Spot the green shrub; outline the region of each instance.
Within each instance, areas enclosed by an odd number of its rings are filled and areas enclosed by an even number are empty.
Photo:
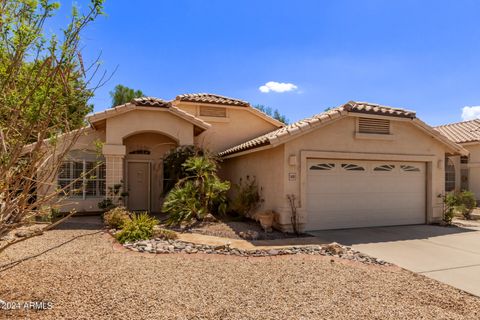
[[[139,240],[144,240],[152,238],[153,234],[154,226],[160,222],[153,217],[150,216],[146,213],[142,213],[140,214],[134,214],[131,220],[126,222],[123,226],[122,230],[118,233],[115,236],[120,243],[133,242]]]
[[[444,203],[444,208],[442,220],[447,224],[450,225],[452,222],[453,218],[455,214],[455,209],[458,205],[458,198],[455,193],[449,193],[445,195],[443,199]]]
[[[184,145],[173,149],[165,155],[163,161],[164,175],[164,179],[163,194],[168,194],[169,191],[173,189],[176,183],[180,180],[184,178],[188,175],[183,164],[190,158],[196,156],[201,156],[205,153],[203,150],[192,145]]]
[[[459,212],[463,215],[465,219],[469,219],[471,218],[471,214],[473,210],[476,206],[477,205],[474,193],[470,191],[466,190],[464,191],[463,191],[457,195],[458,199],[458,205],[456,209]]]
[[[246,217],[251,217],[252,213],[258,208],[263,201],[255,178],[250,179],[248,175],[245,182],[241,178],[239,184],[234,186],[237,191],[236,196],[233,201],[231,208],[234,212]]]
[[[171,230],[160,228],[154,228],[153,233],[153,237],[156,238],[160,238],[164,240],[174,240],[178,238],[178,237],[177,233]]]
[[[450,224],[456,212],[462,214],[465,219],[471,219],[471,213],[477,204],[476,202],[474,193],[465,189],[464,191],[460,192],[456,192],[448,193],[444,198],[444,216],[443,220],[448,224]]]
[[[230,187],[229,181],[221,181],[217,175],[217,162],[213,159],[206,156],[195,156],[190,158],[183,164],[187,176],[179,181],[166,197],[163,206],[163,211],[169,215],[167,224],[172,225],[179,224],[184,221],[188,222],[195,219],[202,220],[208,213],[215,214],[225,214],[227,207],[227,200],[226,193]]]
[[[124,189],[123,185],[123,181],[121,181],[121,183],[116,184],[112,186],[108,187],[107,197],[101,201],[97,204],[98,208],[104,211],[107,211],[124,204],[124,199],[128,196],[128,192],[122,190]]]
[[[105,224],[111,228],[117,229],[121,229],[127,221],[131,220],[129,212],[127,211],[125,207],[117,207],[112,209],[105,213],[103,217]]]
[[[56,207],[43,207],[39,212],[34,218],[34,221],[39,222],[48,222],[50,223],[55,222],[64,217],[65,215],[64,213],[60,212],[60,209]]]

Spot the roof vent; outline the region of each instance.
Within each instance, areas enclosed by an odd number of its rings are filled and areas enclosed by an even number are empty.
[[[358,133],[373,134],[390,134],[390,120],[370,118],[365,118],[362,117],[358,118]]]
[[[200,109],[200,116],[218,117],[222,117],[225,118],[226,116],[226,108],[220,107],[213,107],[201,106]]]

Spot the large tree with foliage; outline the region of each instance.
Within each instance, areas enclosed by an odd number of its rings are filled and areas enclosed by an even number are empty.
[[[144,93],[140,90],[135,90],[133,89],[119,84],[110,93],[112,100],[112,107],[114,107],[131,101],[132,99],[142,97],[144,96]]]
[[[83,133],[84,117],[91,109],[88,103],[93,94],[94,87],[91,82],[98,69],[98,62],[85,67],[80,50],[80,34],[102,11],[103,0],[92,0],[84,13],[73,7],[70,23],[59,34],[47,35],[45,26],[59,8],[59,4],[48,0],[1,0],[0,5],[0,181],[0,236],[31,221],[45,205],[57,200],[62,191],[48,184],[56,175],[64,158],[79,136]],[[34,190],[43,189],[45,193],[35,195]]]
[[[255,108],[261,111],[271,117],[285,124],[288,124],[289,120],[287,119],[285,115],[281,114],[279,110],[277,109],[272,109],[271,107],[267,107],[263,105],[254,105]]]

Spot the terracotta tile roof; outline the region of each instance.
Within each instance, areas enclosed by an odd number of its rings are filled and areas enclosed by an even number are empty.
[[[473,142],[480,141],[480,119],[473,120],[455,123],[440,126],[433,128],[448,138],[456,143],[460,143]]]
[[[135,98],[130,102],[137,106],[145,106],[160,107],[164,107],[168,108],[170,103],[162,99],[154,97],[142,97],[140,98]]]
[[[139,98],[131,99],[131,102],[127,103],[95,113],[87,115],[86,118],[91,124],[105,119],[111,117],[128,112],[143,107],[152,107],[165,109],[167,110],[156,110],[159,111],[167,111],[176,115],[190,122],[201,130],[196,132],[198,133],[211,127],[211,125],[205,121],[172,105],[172,103],[159,98],[151,97],[143,97]]]
[[[349,112],[371,114],[388,116],[397,117],[410,118],[412,119],[416,117],[416,112],[408,110],[399,108],[395,108],[387,106],[365,102],[359,102],[351,101],[346,104],[340,107]]]
[[[291,124],[238,145],[230,148],[220,153],[219,156],[225,156],[257,148],[271,144],[275,144],[279,140],[295,135],[302,132],[308,131],[318,126],[350,113],[373,114],[394,117],[398,117],[414,119],[416,118],[415,112],[403,109],[389,107],[371,103],[351,101],[341,106]]]
[[[250,140],[219,153],[219,156],[225,156],[271,144],[277,139],[300,132],[320,124],[331,120],[347,113],[340,108],[336,108],[311,117],[301,120],[258,137]]]
[[[240,106],[249,106],[249,103],[245,101],[233,98],[223,96],[214,94],[204,93],[199,93],[195,94],[183,94],[176,97],[176,100],[190,102],[195,102],[215,104],[229,105]]]

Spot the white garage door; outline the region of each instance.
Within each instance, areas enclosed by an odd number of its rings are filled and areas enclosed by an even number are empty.
[[[307,223],[306,230],[335,229],[362,227],[417,224],[424,224],[426,219],[426,163],[416,162],[370,161],[311,159],[307,160]]]

